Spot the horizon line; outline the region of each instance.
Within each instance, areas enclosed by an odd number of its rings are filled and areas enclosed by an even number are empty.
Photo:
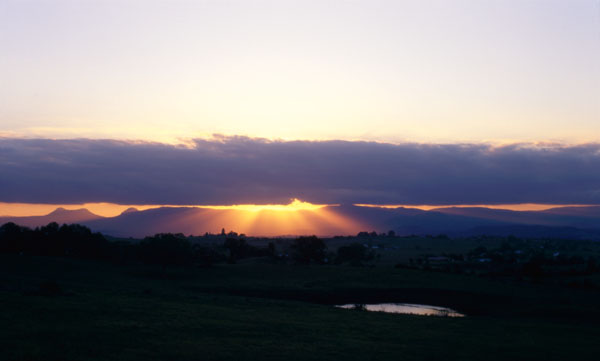
[[[95,202],[64,204],[52,203],[0,202],[0,217],[19,217],[46,216],[61,208],[67,210],[78,210],[85,209],[98,216],[109,218],[119,216],[126,210],[133,208],[139,211],[162,208],[200,208],[220,210],[233,210],[254,212],[261,211],[292,211],[307,210],[314,211],[326,207],[332,207],[343,206],[339,204],[314,204],[294,198],[287,204],[242,204],[220,205],[178,204],[123,204],[107,202]],[[587,207],[600,206],[596,204],[557,204],[535,203],[478,204],[377,204],[354,203],[350,205],[358,207],[392,209],[400,208],[417,209],[425,211],[450,208],[481,208],[516,211],[541,211],[564,207]]]

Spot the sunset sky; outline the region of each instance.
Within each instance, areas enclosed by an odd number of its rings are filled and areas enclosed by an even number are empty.
[[[7,0],[0,2],[0,214],[23,212],[23,204],[78,204],[107,202],[125,205],[163,205],[286,204],[296,198],[315,204],[376,204],[429,205],[468,204],[599,204],[600,200],[600,4],[597,0],[315,1],[83,1]]]

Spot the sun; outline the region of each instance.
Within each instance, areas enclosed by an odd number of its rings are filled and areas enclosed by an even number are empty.
[[[210,225],[204,224],[204,227],[208,226],[214,229],[231,229],[246,234],[257,236],[284,236],[308,234],[313,234],[325,236],[353,234],[365,228],[363,224],[337,211],[337,204],[314,204],[295,198],[288,204],[273,204],[259,205],[247,204],[223,206],[201,206],[197,207],[217,211],[211,219]]]
[[[331,206],[327,204],[314,204],[307,202],[302,201],[294,197],[289,204],[268,204],[262,205],[250,204],[246,204],[223,206],[198,206],[202,208],[219,209],[226,209],[248,211],[254,212],[267,211],[304,211],[302,210],[313,211],[318,210],[324,207]]]

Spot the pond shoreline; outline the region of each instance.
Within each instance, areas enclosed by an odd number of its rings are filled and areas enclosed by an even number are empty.
[[[398,303],[432,305],[442,304],[457,312],[471,316],[503,316],[502,310],[518,301],[511,297],[462,291],[425,288],[375,288],[371,289],[359,288],[348,288],[332,290],[326,290],[308,289],[304,290],[284,289],[259,290],[253,289],[209,288],[193,288],[194,291],[212,294],[225,294],[235,296],[240,296],[271,299],[291,300],[332,306],[344,304],[367,304]]]
[[[418,304],[398,303],[382,303],[378,304],[354,304],[334,305],[337,308],[360,311],[389,313],[394,314],[401,314],[425,316],[444,317],[465,317],[466,315],[449,308],[437,306]]]

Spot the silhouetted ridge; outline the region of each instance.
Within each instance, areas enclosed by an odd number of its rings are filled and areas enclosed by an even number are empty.
[[[46,216],[56,216],[60,217],[69,216],[89,216],[90,218],[94,218],[99,217],[99,216],[89,211],[88,209],[84,208],[73,210],[69,210],[62,207],[58,207],[53,211]]]
[[[127,209],[122,212],[121,215],[122,215],[130,213],[139,212],[139,210],[138,209],[134,207],[131,207]]]

